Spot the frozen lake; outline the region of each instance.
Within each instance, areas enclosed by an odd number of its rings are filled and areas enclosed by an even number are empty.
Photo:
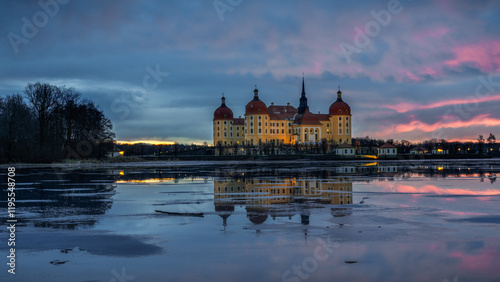
[[[0,230],[0,249],[3,259],[0,281],[426,281],[500,281],[500,179],[500,160],[466,160],[402,162],[306,162],[298,160],[289,162],[181,163],[146,163],[138,165],[112,165],[90,168],[71,166],[50,167],[16,166],[16,216],[16,275],[7,273],[8,229]],[[7,202],[5,178],[3,179],[2,220],[6,227]],[[203,217],[195,216],[178,216],[155,212],[156,210],[181,213],[203,213]]]

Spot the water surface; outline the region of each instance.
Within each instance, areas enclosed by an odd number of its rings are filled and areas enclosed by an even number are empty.
[[[472,161],[382,162],[376,163],[354,162],[272,162],[217,164],[184,163],[163,165],[156,163],[118,167],[111,166],[88,169],[20,166],[17,170],[17,264],[15,276],[8,274],[4,263],[0,279],[16,281],[312,281],[498,281],[500,262],[500,185],[496,180],[500,170],[500,162],[488,160]],[[203,213],[203,217],[167,215],[154,210],[183,213]],[[4,243],[9,234],[3,228],[0,235]],[[1,244],[0,251],[6,255],[8,246]]]

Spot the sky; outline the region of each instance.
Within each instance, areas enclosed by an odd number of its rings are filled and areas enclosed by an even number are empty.
[[[256,84],[261,98],[267,105],[289,103],[298,107],[303,73],[311,112],[327,113],[340,84],[344,99],[351,107],[353,136],[416,141],[434,138],[452,140],[475,140],[479,135],[500,134],[500,1],[413,1],[409,0],[371,1],[240,0],[172,1],[94,1],[58,0],[22,1],[7,0],[0,2],[0,97],[23,92],[26,84],[40,81],[73,88],[98,104],[113,123],[117,141],[154,140],[187,143],[212,142],[212,122],[214,110],[219,106],[222,92],[235,117],[244,116],[244,107],[253,97],[253,91]]]

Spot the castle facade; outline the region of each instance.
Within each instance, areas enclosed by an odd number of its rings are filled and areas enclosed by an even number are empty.
[[[244,118],[234,118],[232,110],[226,104],[225,98],[223,95],[221,105],[215,110],[213,120],[213,134],[214,146],[237,147],[258,147],[266,143],[295,145],[296,144],[317,144],[321,142],[336,145],[345,143],[350,144],[352,131],[352,116],[350,106],[342,100],[342,93],[339,88],[336,99],[330,106],[327,114],[315,114],[309,111],[305,89],[304,78],[302,84],[302,89],[298,109],[290,105],[273,105],[267,106],[259,97],[259,91],[255,87],[253,99],[245,107]]]

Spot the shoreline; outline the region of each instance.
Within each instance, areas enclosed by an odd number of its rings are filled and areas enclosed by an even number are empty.
[[[250,158],[247,156],[195,156],[171,158],[160,158],[162,159],[148,157],[140,158],[135,157],[129,160],[123,157],[119,162],[112,159],[107,159],[103,161],[89,160],[79,161],[44,163],[1,163],[0,168],[4,168],[12,166],[19,168],[26,168],[49,167],[61,169],[110,168],[129,167],[160,167],[183,166],[237,165],[254,164],[276,164],[299,161],[302,163],[326,163],[330,164],[334,163],[342,165],[350,164],[381,163],[405,163],[434,162],[438,163],[451,161],[474,162],[482,161],[495,162],[500,162],[500,157],[464,158],[452,157],[446,158],[423,158],[418,157],[414,158],[371,159],[349,158],[328,158],[328,155],[291,155],[287,156],[251,156]]]

